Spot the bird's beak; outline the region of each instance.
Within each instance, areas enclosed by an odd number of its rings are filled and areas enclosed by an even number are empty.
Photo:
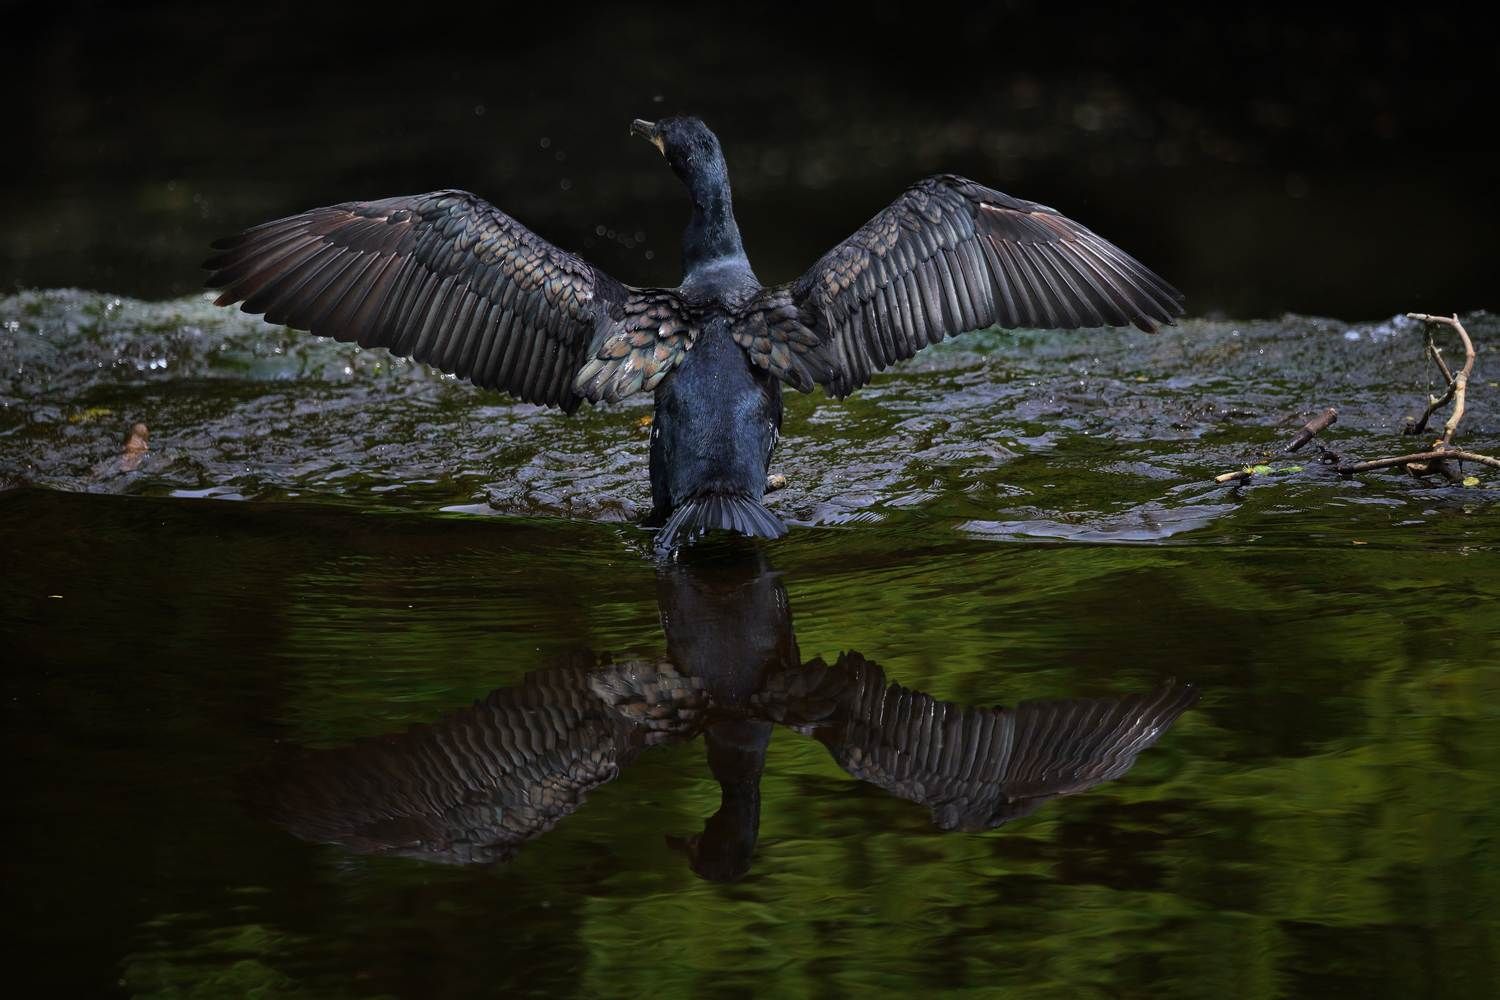
[[[656,123],[636,118],[630,125],[630,134],[644,137],[654,145],[665,156],[664,141],[658,131]]]

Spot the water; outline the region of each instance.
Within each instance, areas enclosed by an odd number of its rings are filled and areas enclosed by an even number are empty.
[[[1239,489],[1212,485],[1212,475],[1258,460],[1324,405],[1341,408],[1326,445],[1360,458],[1408,451],[1397,429],[1435,387],[1414,323],[1349,324],[1297,316],[1243,324],[1191,321],[1169,332],[985,333],[940,346],[846,401],[796,396],[774,466],[789,483],[769,501],[795,528],[775,545],[718,546],[673,567],[649,559],[643,402],[563,416],[503,400],[377,353],[294,335],[190,297],[156,304],[60,290],[0,298],[0,619],[12,663],[3,680],[11,814],[5,863],[13,979],[135,995],[821,994],[973,988],[1041,996],[1478,995],[1494,980],[1500,789],[1500,559],[1495,477],[1470,488],[1424,484],[1385,472],[1343,480],[1307,450]],[[873,678],[962,707],[1145,696],[1166,686],[1197,702],[1156,729],[1127,774],[1047,802],[989,832],[962,832],[941,786],[882,783],[849,762],[852,679]],[[588,710],[575,749],[605,778],[576,809],[489,867],[434,862],[486,856],[483,797],[448,801],[449,826],[400,818],[479,756],[423,757],[423,732],[476,731],[474,702],[530,690]],[[1494,365],[1480,358],[1461,441],[1497,449]],[[1500,322],[1465,317],[1481,348],[1500,341]],[[712,724],[721,754],[717,781],[700,730]],[[135,422],[148,425],[148,451],[121,447]]]
[[[312,5],[221,17],[189,4],[17,11],[6,63],[19,87],[0,195],[0,292],[0,317],[0,631],[7,759],[6,959],[21,993],[154,996],[821,995],[955,991],[1053,997],[1464,996],[1492,993],[1496,964],[1500,477],[1459,488],[1382,472],[1343,480],[1312,449],[1274,452],[1304,420],[1332,404],[1341,417],[1319,440],[1348,459],[1412,451],[1398,429],[1438,387],[1414,324],[1280,315],[1286,308],[1358,317],[1492,305],[1495,159],[1483,73],[1461,58],[1465,26],[1437,11],[1169,16],[1034,7],[1023,0],[976,10],[934,44],[901,10],[807,8],[790,24],[758,9],[722,22],[638,11],[525,25],[516,7],[401,31],[396,66],[390,24]],[[777,544],[716,546],[666,567],[649,556],[646,401],[562,416],[483,393],[388,356],[291,334],[210,306],[194,292],[209,239],[312,205],[460,185],[628,282],[676,283],[680,186],[625,124],[675,111],[701,113],[723,136],[750,256],[766,281],[790,280],[918,176],[953,170],[1074,214],[1184,288],[1196,318],[1169,332],[981,333],[933,349],[845,401],[792,396],[770,504],[795,527]],[[869,695],[893,684],[890,707],[1016,727],[986,758],[1038,762],[977,790],[873,751]],[[1500,321],[1466,315],[1481,351],[1460,442],[1500,452],[1495,400]],[[1084,736],[1155,693],[1164,707],[1139,739],[1101,765]],[[540,812],[516,807],[516,774],[545,775]],[[868,34],[915,39],[891,62],[850,41]],[[1211,478],[1269,456],[1271,472],[1237,488]],[[1421,239],[1392,210],[1420,205]],[[888,738],[932,747],[911,722]]]

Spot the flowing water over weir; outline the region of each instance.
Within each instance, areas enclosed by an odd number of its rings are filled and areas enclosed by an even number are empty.
[[[1421,325],[1404,317],[1366,325],[1292,316],[1244,323],[1189,321],[1158,336],[1126,331],[984,333],[966,336],[927,353],[845,402],[791,393],[783,441],[773,464],[789,481],[773,503],[794,525],[921,522],[938,538],[966,535],[1146,542],[1196,530],[1183,541],[1245,541],[1249,534],[1342,531],[1352,522],[1426,527],[1399,537],[1448,539],[1468,507],[1495,499],[1491,490],[1428,489],[1389,472],[1346,481],[1318,464],[1311,448],[1247,491],[1214,486],[1211,478],[1275,448],[1320,407],[1337,405],[1340,421],[1320,438],[1348,458],[1411,452],[1397,432],[1440,386],[1421,353]],[[0,298],[0,350],[9,362],[0,385],[0,482],[93,492],[330,503],[391,511],[489,513],[628,524],[650,509],[645,471],[650,397],[567,416],[482,391],[405,360],[273,327],[195,297],[159,304],[61,290]],[[1499,433],[1482,356],[1463,437],[1482,444]],[[137,463],[119,461],[125,433],[138,420],[150,430],[149,454]],[[1471,321],[1480,346],[1500,341],[1500,324],[1482,315]]]
[[[717,544],[669,566],[649,559],[646,400],[564,416],[482,392],[390,356],[291,333],[193,297],[155,304],[72,290],[0,297],[0,627],[11,655],[3,689],[14,830],[5,875],[23,978],[148,995],[466,995],[478,992],[735,995],[938,989],[983,983],[1020,996],[1481,995],[1500,955],[1493,901],[1500,892],[1500,478],[1479,467],[1469,488],[1382,471],[1345,479],[1306,447],[1240,487],[1213,485],[1213,475],[1262,461],[1323,406],[1340,416],[1317,440],[1348,460],[1418,450],[1399,430],[1439,388],[1414,321],[1191,321],[1153,337],[1134,331],[977,333],[931,350],[846,401],[791,396],[769,504],[795,527],[775,545]],[[1464,317],[1480,351],[1459,441],[1483,453],[1500,449],[1496,385],[1500,321]],[[950,774],[962,725],[981,735],[1003,803]],[[1092,742],[1118,713],[1155,705],[1140,734],[1101,765]],[[552,782],[517,806],[515,774]]]

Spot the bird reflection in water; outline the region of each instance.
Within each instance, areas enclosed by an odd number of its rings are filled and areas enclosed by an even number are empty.
[[[705,553],[705,558],[668,564],[659,571],[658,595],[668,654],[662,661],[581,662],[541,670],[431,724],[337,749],[311,751],[254,777],[255,808],[298,837],[355,851],[454,864],[500,863],[582,806],[591,790],[612,780],[646,749],[704,736],[709,767],[721,787],[721,805],[697,835],[666,838],[705,880],[732,881],[749,871],[758,837],[761,777],[774,728],[780,726],[817,739],[850,776],[928,808],[942,830],[982,831],[1031,813],[1048,801],[1122,776],[1198,697],[1192,685],[1167,681],[1148,694],[1024,702],[1010,709],[958,705],[888,681],[881,667],[851,650],[830,663],[799,658],[785,586],[760,555],[727,561]]]

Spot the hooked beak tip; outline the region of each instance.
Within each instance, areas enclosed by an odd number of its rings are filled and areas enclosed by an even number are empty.
[[[657,129],[656,123],[641,119],[634,119],[630,126],[630,133],[645,138],[658,148],[659,152],[665,153],[664,142]]]

